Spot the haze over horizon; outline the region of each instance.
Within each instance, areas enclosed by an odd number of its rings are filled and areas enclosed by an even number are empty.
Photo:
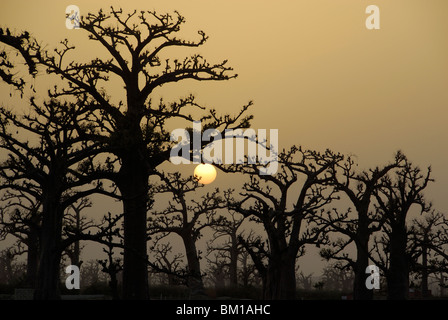
[[[90,59],[100,55],[82,31],[65,29],[65,7],[76,3],[83,15],[113,6],[120,7],[125,11],[155,10],[159,12],[172,12],[176,10],[187,19],[181,33],[186,39],[198,39],[197,30],[203,30],[210,37],[203,47],[186,50],[191,53],[202,53],[209,61],[216,62],[228,59],[238,77],[230,81],[212,83],[187,82],[165,87],[157,91],[158,96],[172,99],[194,93],[200,102],[221,112],[234,113],[251,99],[255,103],[250,111],[254,116],[253,128],[278,129],[280,148],[288,148],[294,144],[322,151],[328,148],[337,152],[355,155],[362,169],[391,162],[396,150],[402,150],[413,163],[424,168],[431,164],[436,182],[430,185],[425,193],[437,210],[448,213],[448,165],[448,131],[446,123],[448,114],[448,41],[446,37],[448,2],[441,0],[412,1],[400,0],[338,0],[264,1],[246,0],[207,1],[203,0],[179,1],[106,1],[47,1],[3,0],[0,6],[0,25],[15,31],[28,30],[52,50],[64,37],[77,47],[76,55],[71,55],[73,59]],[[369,4],[376,4],[381,9],[381,30],[366,30],[364,23],[366,18],[365,9]],[[8,86],[0,84],[1,105],[26,108],[26,100],[20,101]],[[211,187],[232,185],[232,180],[219,172]],[[104,210],[121,210],[109,201],[94,207]],[[318,258],[311,259],[308,263],[302,258],[298,263],[312,271]],[[119,84],[110,82],[114,92],[120,92]],[[182,56],[182,52],[173,51],[173,57]],[[91,257],[95,257],[98,251],[92,251]]]

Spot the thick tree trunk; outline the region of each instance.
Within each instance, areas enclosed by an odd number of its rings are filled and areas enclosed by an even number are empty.
[[[117,273],[115,272],[111,272],[110,277],[109,285],[112,295],[112,299],[114,300],[118,300],[121,298],[119,297],[118,284]]]
[[[445,277],[444,272],[440,272],[440,279],[439,277],[440,281],[439,283],[440,291],[440,295],[441,297],[445,297]]]
[[[426,233],[424,236],[424,242],[422,250],[422,269],[421,273],[422,277],[421,284],[422,296],[425,297],[431,296],[430,295],[428,281],[428,276],[429,278],[428,271],[428,252],[426,244],[428,240]]]
[[[368,276],[369,276],[365,271],[369,264],[369,260],[368,256],[365,252],[366,247],[363,249],[358,247],[357,252],[357,258],[356,262],[354,283],[353,296],[355,300],[373,300],[373,290],[368,289],[366,285],[366,281]]]
[[[124,219],[124,257],[123,280],[123,299],[130,300],[138,300],[149,299],[148,275],[147,264],[147,228],[146,228],[148,192],[148,175],[146,171],[146,166],[143,159],[135,149],[129,152],[122,160],[122,166],[120,171],[122,178],[118,186],[123,197]]]
[[[76,241],[74,244],[73,252],[73,256],[71,261],[72,265],[74,265],[80,268],[80,252],[81,254],[80,245],[80,241]],[[80,210],[76,210],[75,214],[76,216],[76,229],[79,230],[80,230],[81,224],[80,226],[81,222]]]
[[[198,297],[205,296],[204,287],[201,273],[200,264],[199,258],[194,240],[190,236],[186,235],[182,235],[183,240],[185,248],[189,274],[187,284],[189,288],[192,297]]]
[[[27,249],[27,264],[26,285],[30,288],[36,288],[38,268],[39,262],[39,237],[38,230],[32,227],[28,236]]]
[[[373,290],[368,289],[365,283],[369,275],[365,272],[369,264],[368,247],[369,238],[370,236],[368,228],[368,219],[367,214],[360,214],[358,221],[358,228],[356,245],[356,249],[357,255],[356,262],[354,270],[355,274],[354,282],[353,297],[356,300],[373,300]]]
[[[60,270],[61,251],[60,246],[62,226],[62,214],[58,208],[60,197],[45,197],[43,204],[43,215],[40,242],[41,247],[40,252],[39,264],[37,282],[37,288],[35,294],[35,299],[40,300],[55,300],[60,299],[59,283],[60,278],[59,274]]]
[[[264,299],[271,300],[292,300],[296,298],[296,289],[295,266],[295,255],[293,256],[286,254],[273,254],[270,258],[266,278],[266,284],[264,290]]]
[[[404,300],[408,298],[409,272],[406,253],[406,243],[407,239],[406,232],[404,228],[399,227],[399,229],[394,229],[391,234],[390,241],[390,265],[387,276],[388,292],[388,300]]]
[[[239,254],[238,246],[238,242],[237,238],[236,233],[235,233],[231,235],[231,239],[232,243],[231,242],[230,257],[230,264],[229,268],[230,278],[230,285],[236,287],[238,284],[238,278],[237,274],[238,270],[237,265],[238,267],[238,252]]]
[[[149,299],[147,258],[146,245],[147,238],[146,231],[146,212],[148,196],[148,175],[141,171],[141,166],[133,164],[127,164],[125,159],[122,165],[124,169],[126,180],[120,186],[120,190],[123,196],[124,224],[124,251],[123,284],[123,299],[130,300],[138,300]]]
[[[123,270],[123,300],[144,300],[149,299],[149,289],[147,261],[147,215],[149,170],[147,162],[147,155],[148,151],[144,142],[140,124],[144,107],[136,103],[137,97],[135,90],[138,86],[137,79],[132,78],[127,85],[128,91],[127,112],[123,122],[119,123],[115,134],[110,140],[118,147],[121,164],[117,185],[121,193],[123,200],[124,226],[124,247]]]

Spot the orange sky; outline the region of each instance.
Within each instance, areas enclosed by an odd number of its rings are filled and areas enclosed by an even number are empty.
[[[48,1],[2,0],[0,6],[0,25],[19,30],[26,29],[52,48],[62,39],[67,38],[79,47],[79,57],[86,57],[95,52],[80,30],[66,30],[65,25],[65,6],[76,3],[82,14],[112,5],[126,9],[169,11],[177,10],[187,18],[184,35],[197,40],[196,30],[202,29],[211,37],[205,46],[197,50],[211,61],[228,60],[240,77],[227,82],[209,83],[187,82],[159,90],[159,95],[177,97],[193,92],[204,105],[233,113],[250,100],[254,101],[254,128],[279,129],[280,148],[297,144],[320,150],[327,148],[356,155],[362,167],[380,165],[391,160],[395,151],[401,148],[414,163],[425,167],[431,163],[436,183],[428,188],[427,195],[439,210],[446,212],[448,207],[447,127],[448,85],[448,2],[444,0],[286,0],[275,1],[253,0],[125,1],[84,0],[68,1]],[[366,30],[364,23],[366,18],[365,9],[369,4],[376,4],[381,10],[381,30]],[[1,103],[5,103],[11,90],[0,84]]]

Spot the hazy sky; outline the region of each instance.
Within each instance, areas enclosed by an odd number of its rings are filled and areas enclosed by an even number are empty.
[[[214,83],[189,82],[161,90],[160,95],[184,96],[192,91],[203,104],[222,111],[235,112],[249,100],[253,100],[254,128],[279,129],[280,147],[290,147],[293,143],[320,150],[327,148],[356,155],[362,167],[382,164],[391,161],[395,151],[401,149],[414,163],[423,166],[432,165],[436,183],[428,187],[427,196],[439,210],[447,212],[448,206],[447,128],[448,84],[448,2],[444,0],[294,0],[267,1],[263,0],[187,1],[110,1],[100,0],[48,1],[2,0],[0,4],[0,25],[18,30],[27,29],[51,49],[62,39],[67,38],[80,48],[78,55],[95,57],[95,52],[82,31],[65,29],[65,7],[71,4],[77,5],[83,14],[113,5],[128,10],[156,10],[163,13],[177,10],[188,19],[183,32],[187,38],[197,39],[197,30],[203,30],[211,37],[205,46],[193,52],[200,52],[212,62],[227,59],[239,77],[231,81]],[[378,5],[381,16],[381,30],[367,30],[365,26],[366,7],[371,4]],[[0,85],[1,98],[9,96],[10,89]]]

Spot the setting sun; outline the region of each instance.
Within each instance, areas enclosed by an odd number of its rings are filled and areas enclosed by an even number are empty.
[[[209,164],[200,164],[195,168],[194,173],[194,175],[199,178],[199,182],[203,184],[208,184],[212,183],[215,179],[217,174],[216,170],[213,165]]]

